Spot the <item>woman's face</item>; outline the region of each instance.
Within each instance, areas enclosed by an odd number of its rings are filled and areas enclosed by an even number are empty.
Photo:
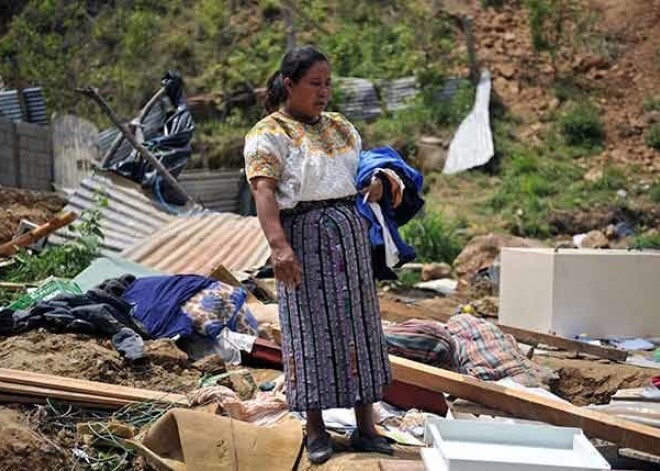
[[[327,61],[318,61],[303,75],[297,83],[288,78],[285,79],[285,86],[288,92],[287,108],[294,113],[310,117],[318,117],[325,109],[331,97],[331,86],[330,67]]]

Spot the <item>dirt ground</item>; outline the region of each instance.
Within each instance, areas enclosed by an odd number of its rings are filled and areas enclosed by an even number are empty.
[[[0,188],[0,243],[6,242],[13,237],[22,218],[38,224],[45,223],[50,219],[65,206],[66,201],[54,193],[38,192],[8,188]]]
[[[0,406],[0,471],[33,470],[53,471],[62,469],[64,462],[60,458],[55,448],[44,438],[35,433],[27,423],[27,416],[16,410]]]
[[[649,379],[660,374],[660,369],[641,368],[632,365],[608,363],[603,363],[607,360],[596,360],[549,358],[537,356],[535,362],[550,367],[558,373],[559,379],[551,384],[551,389],[554,393],[576,405],[581,406],[593,404],[607,404],[618,389],[642,387],[649,384]]]
[[[147,360],[132,364],[124,361],[108,341],[93,338],[85,335],[67,334],[53,334],[39,329],[22,335],[5,338],[0,337],[0,368],[7,368],[31,371],[87,380],[96,381],[167,392],[187,393],[196,387],[201,373],[191,367],[190,363],[181,359],[182,351],[177,355],[175,351],[169,358],[162,354],[147,351]]]
[[[558,59],[560,74],[571,76],[591,90],[599,105],[606,132],[606,148],[602,154],[589,159],[589,167],[597,167],[605,164],[638,165],[641,172],[657,176],[660,171],[660,161],[657,153],[644,144],[644,136],[653,122],[658,122],[659,118],[643,111],[643,101],[658,94],[657,84],[660,79],[660,37],[657,33],[657,26],[660,21],[660,0],[580,0],[585,16],[592,15],[596,23],[584,36],[574,55]],[[547,85],[553,74],[549,59],[535,55],[532,46],[528,17],[516,3],[497,9],[484,9],[478,0],[470,0],[462,10],[469,9],[474,18],[475,41],[479,60],[492,71],[495,92],[512,112],[522,119],[521,137],[538,142],[549,118],[559,110],[560,104]]]

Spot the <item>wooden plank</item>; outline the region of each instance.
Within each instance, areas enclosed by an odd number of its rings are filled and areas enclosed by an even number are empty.
[[[28,386],[20,384],[0,381],[0,392],[7,393],[13,395],[26,395],[36,397],[50,398],[54,400],[69,401],[74,401],[86,403],[105,404],[120,407],[137,401],[100,396],[89,394],[79,393],[50,388],[32,386]]]
[[[645,388],[632,388],[628,389],[619,389],[611,399],[613,401],[632,401],[643,402],[656,403],[660,402],[660,397],[647,397],[643,395]]]
[[[31,396],[22,394],[6,394],[0,393],[0,403],[17,404],[47,404],[48,397]],[[56,401],[87,408],[109,410],[117,410],[123,406],[113,405],[91,402],[64,400],[56,400]]]
[[[513,336],[518,341],[526,344],[533,345],[544,344],[568,351],[573,351],[615,361],[625,361],[628,355],[627,351],[621,350],[614,348],[594,345],[563,337],[499,324],[497,324],[502,331]]]
[[[511,335],[519,342],[534,346],[542,344],[571,352],[576,352],[590,355],[615,361],[625,361],[628,355],[628,352],[614,348],[594,345],[589,344],[572,339],[555,335],[509,326],[493,322],[496,325],[505,333]],[[445,313],[434,311],[433,318],[441,322],[447,323],[453,315]]]
[[[56,231],[56,230],[69,224],[77,218],[77,214],[73,212],[68,212],[58,216],[24,234],[9,241],[4,244],[0,245],[0,256],[13,256],[17,251],[17,247],[26,247],[30,245],[34,242]]]
[[[90,381],[31,372],[0,368],[0,382],[13,383],[36,387],[52,388],[58,390],[119,399],[132,402],[155,401],[173,402],[187,405],[188,401],[185,395],[141,389]]]
[[[443,392],[516,415],[523,418],[542,421],[555,425],[581,428],[587,435],[599,438],[627,447],[650,453],[656,453],[660,448],[660,429],[638,424],[612,416],[536,395],[527,391],[508,388],[398,357],[389,356],[394,376],[398,380],[419,386],[434,391]]]

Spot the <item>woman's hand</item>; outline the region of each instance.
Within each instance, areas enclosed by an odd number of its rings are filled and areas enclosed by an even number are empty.
[[[288,242],[284,242],[271,247],[271,260],[274,270],[276,279],[282,282],[290,288],[295,287],[301,283],[302,270],[301,266],[293,250]]]
[[[384,192],[382,181],[378,178],[373,178],[369,186],[359,191],[363,195],[368,193],[367,201],[371,203],[372,202],[379,202],[383,195],[383,190]]]

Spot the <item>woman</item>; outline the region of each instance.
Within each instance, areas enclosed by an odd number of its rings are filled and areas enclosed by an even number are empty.
[[[361,144],[360,136],[352,124],[339,114],[324,112],[331,95],[330,63],[323,54],[310,45],[289,51],[282,60],[280,69],[268,81],[267,109],[270,113],[247,134],[244,152],[247,176],[254,196],[259,220],[271,249],[271,258],[278,283],[279,312],[282,334],[282,349],[289,407],[293,410],[307,412],[306,445],[310,460],[315,463],[325,462],[332,454],[332,445],[320,412],[329,408],[354,408],[358,427],[351,438],[354,449],[392,454],[392,448],[376,430],[372,403],[381,400],[383,388],[392,380],[382,329],[366,225],[357,212],[355,205],[358,190],[355,183]],[[383,193],[382,183],[378,180],[360,191],[371,201],[378,201]]]

